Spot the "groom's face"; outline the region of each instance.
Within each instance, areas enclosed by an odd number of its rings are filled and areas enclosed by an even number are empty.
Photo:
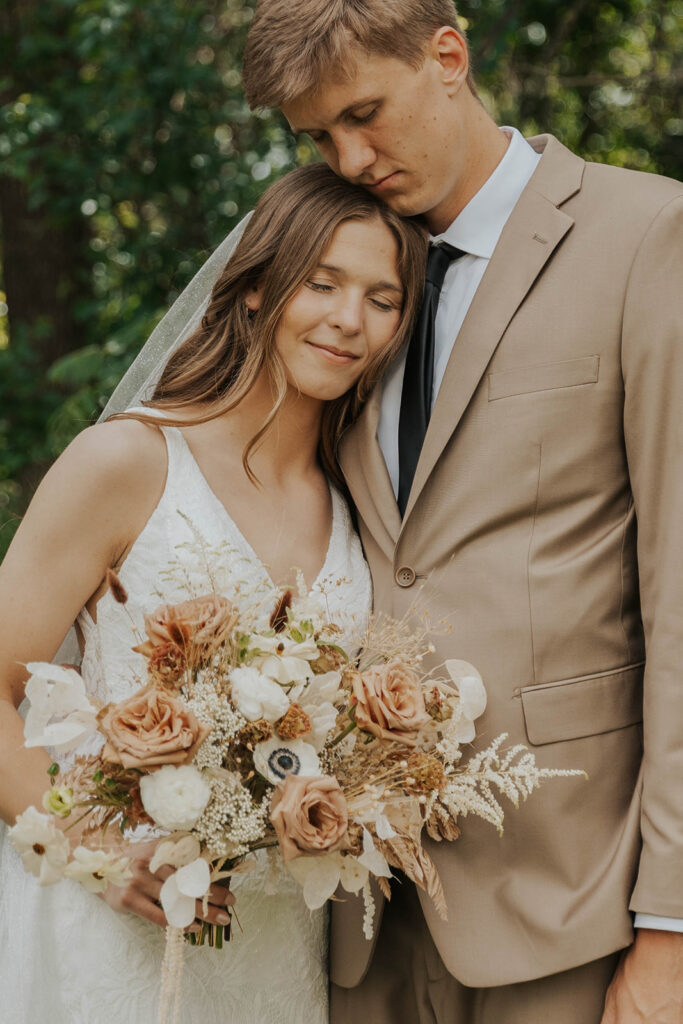
[[[397,59],[364,54],[358,55],[355,72],[350,80],[329,79],[314,93],[304,95],[282,107],[294,133],[305,132],[310,135],[326,162],[341,176],[368,189],[402,215],[426,214],[431,227],[437,225],[445,208],[452,205],[462,174],[465,149],[459,128],[457,103],[462,89],[467,90],[464,74],[457,77],[454,71],[429,54],[418,70]]]

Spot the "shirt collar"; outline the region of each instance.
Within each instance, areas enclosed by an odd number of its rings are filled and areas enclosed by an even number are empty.
[[[469,254],[487,259],[491,257],[505,225],[512,211],[538,164],[540,158],[516,128],[502,127],[502,131],[510,137],[510,142],[502,159],[490,176],[461,212],[444,232],[433,237],[432,241],[445,241]]]

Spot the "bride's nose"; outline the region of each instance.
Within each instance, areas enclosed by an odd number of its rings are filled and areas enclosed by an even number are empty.
[[[341,290],[329,318],[330,325],[338,329],[345,335],[354,335],[360,332],[362,324],[362,298]]]

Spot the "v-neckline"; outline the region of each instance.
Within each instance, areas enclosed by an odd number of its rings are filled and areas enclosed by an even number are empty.
[[[282,586],[275,582],[266,564],[253,547],[236,523],[225,505],[215,492],[202,470],[180,428],[165,428],[176,431],[187,457],[190,459],[202,484],[210,499],[221,513],[236,536],[245,552],[250,558],[262,571],[267,581],[273,589],[277,591],[282,590]],[[338,510],[338,496],[330,481],[326,478],[332,509],[332,518],[328,543],[322,565],[312,584],[308,588],[308,594],[312,593],[322,582],[327,574],[328,567],[331,557],[334,539],[339,519]]]

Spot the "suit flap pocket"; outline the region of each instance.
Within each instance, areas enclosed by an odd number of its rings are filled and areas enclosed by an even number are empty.
[[[525,367],[492,373],[488,375],[489,401],[540,391],[590,384],[598,381],[600,357],[596,355],[546,364]]]
[[[528,739],[533,746],[599,734],[642,722],[642,693],[643,663],[620,669],[558,682],[527,687],[520,691]]]

